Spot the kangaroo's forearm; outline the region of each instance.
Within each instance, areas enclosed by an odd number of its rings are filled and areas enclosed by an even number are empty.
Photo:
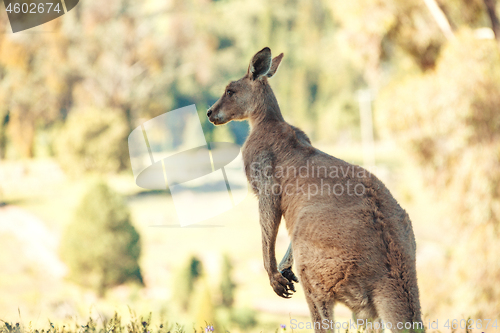
[[[271,275],[278,271],[277,267],[277,263],[275,255],[275,245],[276,237],[266,234],[263,230],[262,237],[263,256],[264,262],[264,266],[267,273]]]
[[[269,198],[261,198],[259,203],[260,215],[260,221],[262,232],[262,241],[264,265],[267,273],[271,275],[278,271],[275,253],[275,245],[280,222],[281,220],[281,214],[277,208],[273,205],[270,205]]]
[[[293,259],[292,244],[290,243],[286,253],[280,263],[278,267],[278,270],[281,272],[286,269],[292,267],[293,263]]]

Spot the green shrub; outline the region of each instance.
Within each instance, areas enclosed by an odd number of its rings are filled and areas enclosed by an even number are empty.
[[[130,214],[122,198],[105,184],[100,181],[91,186],[78,207],[73,220],[67,227],[63,235],[60,250],[62,259],[68,266],[70,271],[69,278],[82,286],[89,287],[97,291],[100,296],[104,296],[106,289],[130,281],[134,281],[143,284],[141,272],[138,262],[141,251],[140,236],[130,221]]]

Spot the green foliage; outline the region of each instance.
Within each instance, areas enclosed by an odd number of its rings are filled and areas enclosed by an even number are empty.
[[[285,57],[280,70],[272,83],[286,119],[304,128],[312,138],[335,139],[346,134],[352,136],[358,129],[351,113],[357,113],[355,91],[364,84],[361,71],[351,59],[353,55],[345,52],[345,42],[337,37],[339,32],[336,14],[328,1],[280,1],[276,2],[239,0],[232,2],[207,2],[196,0],[188,4],[176,0],[150,17],[146,8],[122,1],[104,14],[98,5],[80,2],[78,8],[80,15],[66,19],[64,24],[55,27],[57,38],[43,40],[30,35],[16,42],[0,36],[4,52],[0,52],[0,75],[5,71],[0,92],[0,112],[9,111],[12,115],[8,125],[9,141],[20,156],[33,156],[33,141],[37,139],[36,131],[45,130],[60,121],[71,120],[72,113],[92,105],[103,113],[115,108],[123,114],[129,130],[139,122],[176,108],[195,103],[205,109],[220,97],[227,82],[244,75],[250,56],[267,44],[277,54],[284,51]],[[235,139],[241,145],[249,127],[230,125],[216,134],[218,140]],[[67,164],[71,168],[116,170],[118,166],[85,161],[92,166]],[[212,138],[213,126],[208,124],[203,113],[204,125],[207,137]],[[110,150],[110,161],[117,160]],[[167,29],[168,35],[159,34]],[[324,125],[327,113],[329,121]],[[92,141],[91,146],[101,143]],[[343,102],[337,103],[340,95]]]
[[[72,111],[57,138],[56,147],[58,160],[67,172],[73,175],[79,175],[85,172],[96,172],[101,173],[116,172],[125,168],[128,164],[129,158],[127,146],[127,137],[129,132],[126,120],[123,115],[119,110],[106,108],[100,109],[91,107],[81,109]]]
[[[150,14],[148,7],[121,0],[104,14],[100,7],[91,3],[79,3],[77,15],[66,18],[64,24],[54,25],[54,36],[29,35],[13,40],[5,34],[1,35],[0,66],[0,114],[9,113],[7,138],[20,157],[32,157],[36,131],[45,130],[76,110],[94,105],[103,112],[108,109],[118,109],[124,117],[129,130],[137,123],[173,109],[195,103],[205,109],[219,97],[228,81],[243,75],[251,55],[267,44],[275,53],[284,52],[285,58],[272,84],[286,119],[303,128],[312,139],[335,140],[346,137],[358,140],[358,127],[356,91],[369,85],[375,88],[384,85],[389,77],[410,71],[433,70],[446,39],[422,0],[338,0],[256,1],[244,0],[213,2],[195,0],[188,3],[173,1],[163,9]],[[440,0],[439,4],[453,27],[468,26],[474,28],[489,26],[483,0]],[[233,133],[218,133],[224,138],[235,138],[239,144],[247,129],[236,126],[229,126]],[[204,129],[210,142],[214,128],[202,116]],[[0,148],[7,143],[0,129]],[[117,167],[108,165],[103,169],[115,171]],[[169,30],[167,35],[157,33]]]
[[[69,268],[69,278],[81,285],[96,290],[100,296],[104,296],[106,289],[130,281],[136,282],[142,285],[143,281],[138,261],[141,251],[140,236],[130,221],[130,214],[122,198],[108,187],[105,183],[97,182],[90,187],[77,208],[73,219],[66,229],[63,235],[60,248],[61,257]]]
[[[203,266],[201,261],[195,256],[191,256],[186,263],[178,272],[173,289],[174,289],[174,298],[180,303],[181,307],[185,312],[190,308],[191,297],[194,291],[196,282],[202,277],[203,273]]]
[[[352,56],[344,51],[346,47],[338,36],[340,31],[329,1],[279,1],[271,3],[264,1],[258,1],[248,10],[246,1],[238,1],[224,21],[240,28],[223,32],[225,37],[235,42],[229,47],[224,49],[226,62],[222,64],[216,63],[218,69],[230,62],[236,64],[247,63],[256,50],[265,45],[270,46],[275,55],[283,51],[285,56],[278,72],[270,81],[286,120],[301,128],[314,140],[336,140],[343,136],[354,138],[359,130],[358,123],[351,121],[358,112],[357,107],[353,109],[350,105],[356,105],[356,90],[365,85],[361,71],[353,65]],[[228,80],[242,75],[244,71],[235,66],[234,73],[226,76]],[[246,29],[244,25],[253,27]],[[222,91],[218,89],[217,96]]]
[[[221,293],[222,305],[229,308],[233,306],[234,302],[234,296],[236,285],[233,281],[232,276],[233,265],[232,265],[230,257],[226,253],[223,257],[220,288]]]
[[[14,156],[24,158],[30,158],[34,156],[33,148],[36,130],[51,124],[60,117],[61,111],[66,108],[65,102],[71,86],[67,81],[69,76],[67,70],[68,62],[64,60],[65,39],[63,35],[41,36],[37,38],[8,38],[3,33],[0,37],[0,81],[0,119],[7,113],[9,116],[6,124],[0,125],[0,127],[6,126],[9,142],[15,150]]]

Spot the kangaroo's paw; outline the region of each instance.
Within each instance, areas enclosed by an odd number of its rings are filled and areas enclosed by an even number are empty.
[[[289,298],[292,296],[292,292],[295,292],[295,290],[292,282],[285,278],[281,273],[277,272],[270,279],[270,283],[273,288],[273,289],[278,296],[285,298]]]
[[[289,268],[283,269],[281,272],[281,273],[290,283],[291,284],[290,289],[294,292],[296,291],[294,287],[293,282],[299,283],[299,281],[295,274],[293,272],[290,266]]]

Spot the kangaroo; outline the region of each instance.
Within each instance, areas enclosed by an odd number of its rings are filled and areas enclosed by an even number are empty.
[[[247,178],[258,199],[264,263],[273,291],[280,296],[288,299],[295,290],[293,283],[299,281],[290,268],[295,260],[298,278],[303,287],[316,333],[333,329],[333,307],[336,302],[341,302],[351,309],[357,323],[375,320],[394,332],[423,330],[416,273],[416,245],[410,218],[382,182],[366,170],[329,155],[313,147],[306,134],[283,119],[277,100],[267,80],[276,73],[283,57],[283,53],[272,59],[270,48],[266,47],[254,55],[246,73],[242,78],[227,85],[222,97],[207,110],[209,121],[218,126],[233,120],[249,120],[250,132],[243,146],[242,153]],[[282,216],[292,242],[278,269],[275,254],[275,243]]]

